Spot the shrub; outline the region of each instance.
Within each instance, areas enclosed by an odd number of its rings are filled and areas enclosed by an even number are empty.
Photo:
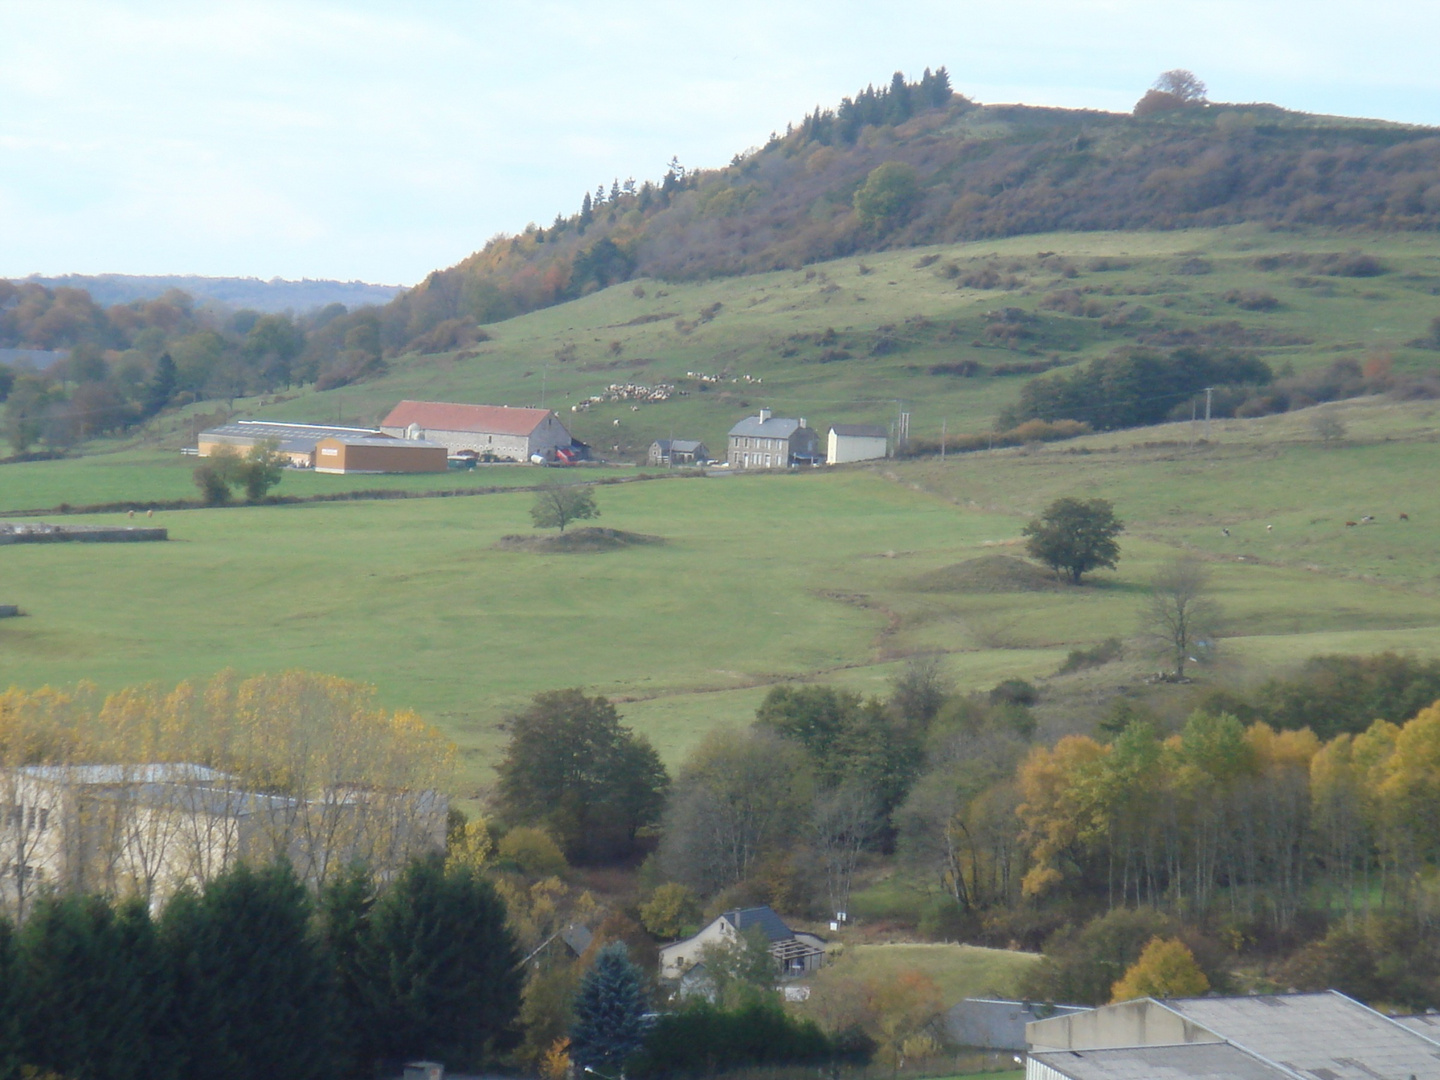
[[[842,1053],[868,1059],[872,1044],[851,1034],[843,1046],[827,1037],[814,1022],[792,1018],[776,1003],[754,1003],[729,1012],[702,1001],[675,1013],[661,1016],[652,1028],[639,1055],[631,1063],[629,1074],[640,1080],[662,1077],[708,1076],[734,1069],[783,1066],[817,1066],[836,1060]]]
[[[1068,674],[1087,668],[1101,666],[1119,658],[1123,652],[1122,641],[1118,638],[1112,637],[1088,649],[1076,649],[1069,652],[1065,661],[1058,670],[1058,674]]]

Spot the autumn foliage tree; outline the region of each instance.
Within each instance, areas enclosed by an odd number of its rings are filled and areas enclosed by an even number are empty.
[[[1210,989],[1210,982],[1198,965],[1191,950],[1180,940],[1155,937],[1148,943],[1138,959],[1113,986],[1111,996],[1113,1003],[1148,997],[1160,999],[1176,997],[1196,997],[1204,994]]]

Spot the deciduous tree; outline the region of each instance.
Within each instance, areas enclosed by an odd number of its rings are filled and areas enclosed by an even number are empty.
[[[1079,585],[1083,574],[1099,567],[1115,568],[1119,558],[1119,546],[1115,539],[1124,529],[1123,523],[1115,517],[1113,504],[1102,498],[1084,500],[1065,496],[1050,504],[1039,518],[1032,520],[1024,529],[1028,554],[1059,572],[1064,570],[1072,584]]]
[[[1155,937],[1150,940],[1138,959],[1112,987],[1111,1002],[1120,1002],[1146,997],[1161,999],[1175,997],[1198,997],[1210,990],[1210,982],[1198,965],[1191,950],[1179,939]]]
[[[589,485],[567,484],[547,484],[537,491],[530,513],[535,528],[557,528],[562,534],[567,525],[573,521],[593,519],[600,517],[600,512],[595,503],[593,491]]]
[[[1209,594],[1210,576],[1206,566],[1193,557],[1179,557],[1161,566],[1151,579],[1149,595],[1142,609],[1141,629],[1156,651],[1168,664],[1175,679],[1183,679],[1186,663],[1207,659],[1213,654],[1221,610]]]

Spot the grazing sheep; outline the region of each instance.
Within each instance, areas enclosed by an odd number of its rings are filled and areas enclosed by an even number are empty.
[[[1359,524],[1355,521],[1347,521],[1344,523],[1346,527],[1355,527]]]
[[[1374,522],[1375,518],[1371,515],[1365,515],[1359,520],[1363,524]]]
[[[1231,534],[1229,528],[1222,527],[1222,534],[1228,538]]]
[[[1410,521],[1408,513],[1402,512],[1399,515],[1399,520],[1404,521]]]
[[[133,519],[135,517],[135,513],[133,509],[129,510],[127,515],[129,519]]]
[[[1266,528],[1267,532],[1273,532],[1273,524],[1267,524]]]

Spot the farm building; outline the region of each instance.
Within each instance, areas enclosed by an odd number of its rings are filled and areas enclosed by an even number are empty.
[[[704,464],[709,461],[708,448],[700,441],[663,439],[654,441],[649,448],[648,461],[649,465],[681,465]]]
[[[1440,1043],[1421,1031],[1375,1011],[1335,991],[1320,993],[1156,1000],[1145,998],[1031,1022],[1025,1027],[1029,1047],[1026,1080],[1147,1080],[1158,1077],[1186,1080],[1375,1080],[1380,1077],[1413,1078],[1439,1076]]]
[[[322,473],[381,473],[444,472],[447,468],[447,450],[441,444],[423,440],[412,440],[375,436],[332,436],[320,440],[316,445],[314,471]]]
[[[443,445],[451,457],[463,454],[517,461],[528,461],[537,456],[554,461],[558,451],[570,452],[574,444],[571,434],[551,410],[545,409],[414,401],[407,400],[399,403],[381,422],[380,431],[386,435],[409,440],[426,440]]]
[[[816,935],[794,931],[768,906],[749,908],[726,911],[692,937],[662,947],[660,951],[662,978],[678,979],[699,961],[702,949],[707,945],[733,942],[753,927],[759,927],[769,942],[769,951],[783,975],[800,975],[817,969],[823,965],[826,953],[825,942]]]
[[[382,438],[380,431],[372,429],[264,421],[242,420],[204,431],[197,436],[197,452],[202,458],[226,450],[242,455],[254,446],[272,441],[280,453],[287,457],[294,466],[306,468],[315,466],[315,446],[321,439],[353,437]]]
[[[731,428],[728,439],[728,460],[730,467],[735,469],[782,468],[803,464],[816,464],[821,460],[817,432],[808,426],[804,418],[794,419],[772,417],[768,409],[762,409],[757,416],[748,417]]]
[[[835,424],[830,427],[828,435],[827,463],[835,464],[885,458],[888,452],[888,435],[884,427],[872,425]]]

